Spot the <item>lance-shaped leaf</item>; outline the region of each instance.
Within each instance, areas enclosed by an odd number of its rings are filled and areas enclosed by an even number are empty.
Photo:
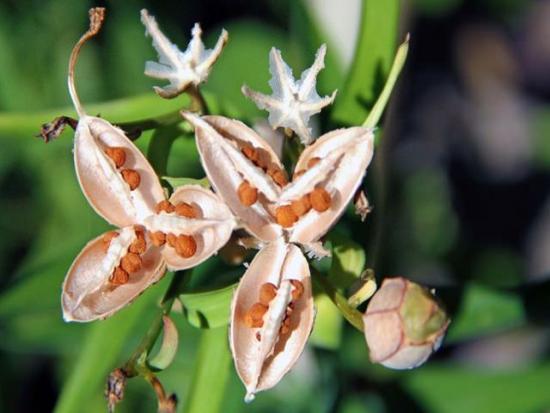
[[[167,234],[191,236],[196,244],[196,251],[189,257],[182,256],[177,250],[168,243],[162,245],[162,254],[170,270],[180,270],[196,266],[218,251],[228,241],[235,226],[235,220],[229,208],[212,192],[198,185],[180,186],[172,195],[169,200],[174,205],[186,204],[192,208],[194,217],[181,216],[176,213],[169,213],[163,212],[150,216],[144,220],[145,227],[153,233],[160,232]]]
[[[282,230],[273,220],[268,210],[270,203],[276,200],[280,193],[280,189],[262,168],[283,170],[282,164],[269,145],[250,128],[238,121],[216,116],[199,117],[190,113],[183,113],[184,117],[196,127],[196,140],[202,163],[210,181],[216,191],[225,201],[247,229],[258,238],[265,241],[271,241],[281,236]],[[258,201],[249,206],[243,204],[239,197],[238,188],[246,181],[259,192]],[[249,148],[253,151],[256,164],[242,153],[245,148]]]
[[[133,224],[142,220],[153,213],[155,205],[164,199],[164,194],[157,177],[149,163],[136,146],[124,135],[123,131],[102,119],[89,116],[80,117],[75,135],[74,148],[74,158],[77,175],[84,194],[95,211],[111,224],[121,227]]]
[[[159,56],[159,62],[146,61],[145,74],[154,78],[165,79],[169,81],[169,85],[162,87],[154,87],[156,93],[165,98],[173,98],[180,94],[191,84],[196,86],[206,80],[212,66],[218,58],[228,38],[227,32],[222,30],[214,49],[206,49],[201,39],[202,31],[198,22],[194,26],[192,32],[192,38],[185,52],[181,52],[160,30],[154,18],[144,8],[141,12],[141,19],[153,41],[153,45]]]
[[[242,278],[233,298],[230,332],[230,342],[236,369],[246,388],[247,394],[245,400],[252,401],[256,392],[268,389],[276,385],[284,375],[295,363],[302,352],[312,329],[314,317],[314,311],[309,268],[306,260],[299,248],[279,239],[258,253]]]
[[[106,243],[105,234],[88,243],[74,261],[64,281],[62,298],[63,316],[66,321],[79,321],[83,322],[106,318],[124,306],[128,304],[149,286],[159,280],[165,272],[165,264],[158,248],[153,246],[151,242],[147,242],[148,248],[139,257],[140,264],[124,283],[113,278],[114,273],[122,259],[128,255],[128,251],[137,239],[134,227],[126,227],[117,232],[117,236],[111,239],[110,243]]]

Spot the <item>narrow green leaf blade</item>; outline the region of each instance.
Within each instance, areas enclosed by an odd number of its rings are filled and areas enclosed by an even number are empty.
[[[367,116],[383,86],[384,79],[387,77],[395,49],[399,16],[400,0],[363,0],[363,5],[360,31],[354,61],[341,94],[336,100],[332,118],[338,123],[353,125],[360,125]]]
[[[210,184],[207,178],[198,179],[182,177],[177,177],[163,176],[162,179],[166,181],[174,189],[184,185],[199,185],[205,188],[209,188]]]
[[[222,403],[229,375],[230,359],[227,336],[227,328],[223,327],[213,329],[203,330],[201,338],[190,390],[186,405],[184,411],[186,413],[216,413],[222,411]]]
[[[184,308],[184,314],[190,324],[198,328],[215,328],[227,325],[229,321],[230,305],[233,294],[237,284],[234,284],[223,288],[209,291],[186,292],[180,295],[179,298]]]

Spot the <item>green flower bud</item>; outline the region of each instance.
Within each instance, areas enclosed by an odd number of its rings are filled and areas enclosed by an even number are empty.
[[[414,368],[424,363],[433,351],[437,350],[440,345],[449,322],[446,314],[434,297],[428,290],[402,277],[385,279],[380,288],[371,300],[363,317],[365,337],[370,351],[370,357],[372,361],[394,369],[407,369]]]

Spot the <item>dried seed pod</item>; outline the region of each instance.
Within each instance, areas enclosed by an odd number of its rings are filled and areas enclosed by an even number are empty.
[[[309,169],[315,166],[321,159],[318,157],[311,157],[307,162],[307,168]]]
[[[182,216],[193,219],[197,217],[197,214],[193,206],[187,203],[183,202],[175,206],[175,213],[180,216]]]
[[[251,186],[249,182],[245,180],[239,185],[237,192],[239,199],[242,205],[247,206],[251,206],[257,201],[258,197],[258,190]]]
[[[155,207],[155,211],[157,214],[161,212],[171,213],[175,211],[175,209],[174,205],[167,200],[161,200]]]
[[[202,164],[212,185],[228,206],[241,220],[248,231],[262,241],[273,241],[282,235],[282,229],[263,208],[251,208],[241,202],[238,192],[238,188],[244,178],[265,197],[267,201],[274,202],[279,196],[281,189],[273,180],[262,171],[250,164],[249,160],[237,148],[247,144],[253,146],[257,151],[261,150],[262,156],[265,160],[264,164],[273,166],[282,169],[283,165],[271,148],[255,131],[238,121],[216,116],[199,117],[188,112],[182,115],[194,125],[197,145],[201,158]]]
[[[306,171],[307,170],[302,169],[300,170],[296,170],[293,175],[293,180],[294,180],[302,176]]]
[[[247,390],[246,400],[252,400],[256,392],[272,388],[296,362],[304,347],[313,325],[314,312],[308,263],[298,247],[277,240],[260,251],[251,263],[241,280],[233,298],[232,305],[230,336],[231,348],[236,369]],[[276,293],[263,317],[263,325],[260,329],[251,328],[246,325],[245,316],[260,295],[260,290],[268,282],[278,287]],[[304,293],[302,299],[296,303],[293,318],[299,322],[287,321],[288,330],[284,336],[280,334],[286,315],[286,310],[292,298],[290,278],[299,280],[304,285]]]
[[[123,178],[130,188],[131,191],[134,191],[140,185],[141,179],[140,175],[136,170],[130,169],[123,169],[121,172]]]
[[[329,193],[323,188],[316,188],[309,194],[309,198],[312,208],[319,212],[323,212],[329,209],[331,204],[331,197]]]
[[[188,235],[182,235],[177,236],[174,247],[177,253],[183,257],[186,258],[192,257],[196,252],[197,250],[197,244],[193,237]]]
[[[431,293],[426,289],[404,278],[386,278],[380,288],[372,298],[363,317],[364,322],[365,336],[370,352],[370,357],[372,361],[394,369],[408,369],[416,367],[425,362],[432,352],[436,350],[440,345],[449,322],[448,318]]]
[[[66,321],[89,321],[106,318],[129,303],[150,285],[158,281],[165,272],[165,264],[158,249],[149,248],[140,258],[142,263],[141,269],[131,275],[132,282],[124,284],[124,288],[111,288],[116,283],[123,284],[124,276],[120,271],[115,278],[113,274],[123,256],[136,238],[134,226],[121,229],[119,236],[112,239],[108,252],[104,252],[103,236],[98,237],[85,246],[73,263],[64,281],[62,298],[63,316]]]
[[[114,162],[116,168],[119,168],[123,166],[126,161],[126,154],[124,148],[120,147],[109,147],[105,149],[105,152],[110,159]]]
[[[298,216],[294,212],[293,208],[289,205],[283,205],[285,206],[278,207],[275,212],[275,216],[276,222],[284,228],[288,228],[292,226],[298,220]]]
[[[270,305],[269,304],[277,294],[277,288],[274,284],[270,283],[265,283],[261,285],[260,290],[259,299],[260,303],[266,306]]]
[[[166,234],[165,234],[161,231],[157,231],[150,234],[151,240],[153,244],[153,245],[158,247],[164,245],[166,241]]]
[[[134,273],[140,270],[142,265],[142,262],[140,256],[136,254],[132,253],[128,253],[123,257],[122,258],[120,262],[120,267],[129,274]]]
[[[129,281],[129,273],[120,267],[116,267],[111,276],[109,280],[113,285],[117,286],[125,284]]]
[[[304,195],[304,196],[297,200],[292,201],[290,205],[292,210],[297,217],[300,217],[306,214],[311,208],[311,204],[310,200],[309,195]]]
[[[262,327],[264,323],[263,318],[268,309],[267,306],[261,303],[254,303],[246,313],[244,318],[244,322],[247,327],[252,328],[257,328]]]

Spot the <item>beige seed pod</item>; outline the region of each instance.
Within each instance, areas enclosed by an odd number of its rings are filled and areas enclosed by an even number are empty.
[[[314,311],[309,268],[306,260],[299,248],[279,239],[258,252],[241,280],[233,298],[232,305],[230,333],[230,344],[236,369],[246,388],[247,394],[245,400],[250,401],[258,391],[266,390],[276,385],[286,373],[295,363],[302,352],[313,325]],[[259,300],[261,287],[268,283],[278,288],[263,317],[263,324],[261,328],[250,328],[246,320],[249,309]],[[292,299],[292,288],[291,279],[297,280],[305,287],[302,297],[293,303],[294,309],[291,316],[287,318],[287,308]],[[282,325],[286,325],[285,331],[281,331]]]
[[[428,290],[404,278],[386,278],[380,288],[372,298],[363,317],[365,336],[370,352],[370,357],[372,361],[394,369],[407,369],[414,368],[424,363],[433,351],[438,350],[449,323],[447,316],[434,297]]]

